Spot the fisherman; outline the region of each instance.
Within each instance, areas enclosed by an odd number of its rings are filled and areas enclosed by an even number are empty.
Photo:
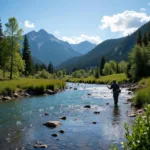
[[[110,87],[107,88],[114,90],[113,91],[113,96],[115,105],[119,104],[118,103],[118,100],[119,94],[121,91],[118,84],[117,85],[116,80],[113,80],[113,81]]]

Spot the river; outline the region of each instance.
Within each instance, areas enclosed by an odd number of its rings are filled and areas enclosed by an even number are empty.
[[[48,145],[48,150],[88,150],[106,150],[110,148],[110,144],[114,144],[122,150],[120,142],[124,141],[124,129],[123,125],[125,121],[129,124],[133,122],[133,118],[127,117],[126,112],[131,110],[130,104],[124,104],[130,96],[127,90],[123,88],[119,98],[119,102],[118,107],[114,107],[111,91],[104,85],[91,84],[87,84],[67,83],[68,89],[54,95],[48,95],[36,97],[22,98],[22,99],[4,102],[0,102],[0,149],[5,150],[17,150],[22,149],[29,150],[36,149],[32,146],[37,142],[35,141],[40,141]],[[42,124],[48,121],[60,121],[62,125],[54,129],[50,129]],[[58,118],[62,116],[66,116],[67,118],[65,121]],[[66,130],[64,134],[57,132],[62,129],[62,130]],[[50,136],[54,133],[58,133],[57,137]],[[85,105],[91,105],[91,108],[84,108]],[[94,111],[100,111],[100,114],[94,114]],[[46,112],[50,114],[47,116],[43,115]],[[75,86],[78,90],[73,90]],[[96,124],[91,123],[95,120]]]

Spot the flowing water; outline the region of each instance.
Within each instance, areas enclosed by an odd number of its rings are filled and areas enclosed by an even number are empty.
[[[87,84],[83,84],[67,83],[68,89],[62,92],[55,95],[51,95],[36,97],[24,98],[19,100],[15,100],[6,102],[0,102],[0,150],[18,150],[22,148],[29,150],[36,149],[32,146],[37,142],[35,141],[40,141],[48,145],[48,150],[77,150],[75,149],[84,150],[106,150],[110,148],[110,144],[113,144],[119,147],[122,150],[120,142],[125,140],[124,137],[124,129],[123,125],[125,121],[129,124],[134,120],[127,116],[126,112],[131,110],[130,104],[124,104],[129,97],[127,89],[123,89],[119,97],[119,102],[118,107],[114,107],[111,91],[105,85]],[[54,129],[50,129],[42,124],[48,121],[60,121],[62,125]],[[68,118],[65,120],[61,120],[58,118],[62,116],[66,116]],[[63,135],[57,131],[61,130],[61,129],[66,131]],[[59,135],[56,137],[52,137],[51,134],[56,133]],[[91,108],[84,108],[85,105],[91,105]],[[94,114],[94,111],[100,111],[100,114]],[[46,112],[50,114],[47,116],[43,115]],[[77,86],[77,91],[72,89]],[[97,123],[95,124],[91,123],[94,121]]]

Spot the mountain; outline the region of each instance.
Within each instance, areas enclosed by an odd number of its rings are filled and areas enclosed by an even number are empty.
[[[111,60],[112,59],[117,60],[115,61],[127,60],[129,54],[134,46],[136,42],[136,38],[137,36],[138,30],[133,33],[132,34],[122,38],[116,39],[110,39],[103,42],[96,46],[96,47],[86,54],[81,56],[72,58],[64,62],[56,67],[56,69],[65,69],[69,72],[70,72],[75,68],[81,69],[82,68],[92,67],[98,65],[100,65],[100,61],[102,56],[105,56],[107,61]],[[141,30],[142,34],[147,31],[149,30],[150,22],[148,22],[140,28],[139,29]]]
[[[96,46],[96,44],[91,43],[87,41],[83,41],[85,42],[82,42],[78,44],[71,44],[72,48],[82,54],[85,54],[91,50]]]
[[[62,62],[72,57],[81,55],[80,53],[74,50],[68,42],[61,41],[51,34],[47,33],[44,29],[42,29],[37,32],[36,31],[32,31],[26,34],[28,38],[31,50],[32,55],[36,58],[43,62],[47,65],[48,65],[50,61],[52,62],[54,66],[58,65]]]
[[[36,64],[37,63],[41,65],[44,63],[38,59],[34,56],[32,56],[33,63]]]

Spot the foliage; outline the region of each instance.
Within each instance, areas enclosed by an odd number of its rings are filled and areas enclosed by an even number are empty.
[[[136,44],[140,46],[142,46],[142,35],[140,29],[138,32]]]
[[[150,78],[146,78],[145,80],[145,78],[141,80],[140,79],[139,86],[145,86],[143,88],[137,91],[135,96],[133,100],[137,107],[141,107],[145,105],[146,104],[150,104],[150,91],[149,93],[150,89]]]
[[[105,63],[103,71],[104,76],[105,75],[109,75],[114,73],[114,72],[109,63],[107,63],[109,62]]]
[[[104,55],[101,59],[100,68],[100,74],[103,75],[103,72],[104,66],[106,62]]]
[[[10,63],[10,79],[12,79],[12,75],[14,67],[14,55],[17,53],[19,53],[19,49],[21,48],[20,40],[22,39],[22,29],[19,29],[18,23],[15,17],[11,17],[13,18],[9,18],[8,23],[5,24],[6,28],[6,31],[5,32],[8,39],[10,43],[11,47],[10,50],[11,48]]]
[[[150,42],[147,47],[143,47],[136,45],[135,46],[133,50],[130,54],[129,56],[129,60],[130,68],[128,74],[132,77],[130,78],[134,81],[136,81],[142,78],[142,77],[146,77],[150,75],[150,67],[149,63],[150,59]]]
[[[30,48],[27,36],[25,34],[24,40],[22,53],[23,59],[25,62],[25,71],[24,72],[25,76],[32,75],[34,72],[34,68],[33,61],[32,61]]]
[[[141,115],[137,117],[133,124],[129,127],[126,123],[124,126],[125,130],[126,130],[125,135],[126,140],[127,141],[123,142],[124,150],[129,150],[127,149],[134,150],[148,150],[148,149],[150,146],[150,106],[149,104],[146,108],[146,110],[145,114],[141,116]]]
[[[54,68],[52,62],[50,62],[48,66],[48,72],[53,74],[54,72]]]
[[[10,53],[11,55],[10,48],[10,44],[7,39],[8,38],[3,38],[0,42],[0,67],[3,71],[3,78],[5,78],[5,73],[7,68],[6,67],[10,58]]]
[[[101,77],[100,76],[100,72],[99,67],[95,67],[94,73],[94,77],[97,78]]]
[[[47,72],[44,68],[42,71],[38,71],[34,76],[39,79],[40,78],[48,79],[52,78],[52,75],[48,73],[50,72]]]

